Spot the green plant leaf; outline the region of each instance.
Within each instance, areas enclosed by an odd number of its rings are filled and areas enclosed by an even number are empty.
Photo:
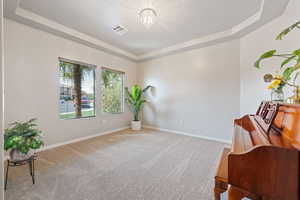
[[[128,97],[124,99],[126,100],[126,102],[130,105],[134,105],[134,103],[132,99]]]
[[[150,85],[149,85],[147,87],[143,89],[143,93],[147,92],[148,89],[149,91],[149,89],[154,87]]]
[[[277,50],[272,50],[268,51],[262,54],[259,58],[255,63],[254,65],[256,68],[260,68],[260,64],[262,60],[273,57],[275,55],[276,51]]]
[[[140,87],[138,87],[136,95],[138,95],[136,97],[136,101],[140,99],[142,94],[142,91]]]
[[[295,59],[294,58],[298,57],[296,55],[292,55],[294,56],[291,56],[283,61],[281,64],[281,69],[283,67],[291,61]]]
[[[26,154],[29,152],[30,149],[31,148],[26,145],[22,145],[22,146],[19,147],[21,148],[17,148],[23,153]]]
[[[285,29],[276,37],[276,40],[282,40],[284,36],[286,36],[291,30],[291,28],[289,27]]]
[[[283,79],[288,81],[288,79],[289,81],[291,77],[290,77],[294,70],[293,67],[289,67],[285,69],[283,73]]]
[[[136,105],[136,108],[138,112],[142,109],[141,108],[142,104],[143,104],[147,101],[145,100],[139,100]]]
[[[294,77],[293,82],[293,84],[295,84],[298,77],[300,73],[300,72],[297,72]]]
[[[139,87],[138,85],[134,85],[132,88],[132,93],[131,93],[134,100],[136,101],[138,97],[138,93]]]
[[[38,149],[42,146],[43,142],[39,140],[35,139],[33,139],[30,143],[30,147],[33,149]]]
[[[300,54],[300,49],[295,50],[293,51],[293,55],[299,56]]]
[[[126,96],[132,100],[134,99],[132,95],[129,91],[128,87],[125,87],[125,90]]]
[[[271,50],[269,51],[268,51],[262,54],[260,58],[263,59],[269,58],[273,56],[276,52],[276,50]]]
[[[11,148],[12,148],[13,144],[13,140],[11,136],[10,138],[5,139],[4,144],[4,149],[7,150]]]
[[[141,98],[142,92],[141,88],[137,85],[134,85],[132,88],[132,96],[134,101],[137,101]]]
[[[293,68],[295,72],[296,71],[300,69],[300,62],[297,62]]]
[[[300,22],[300,21],[299,21],[295,23],[283,30],[276,38],[276,40],[282,40],[283,38],[284,37],[290,32],[296,28],[299,28]]]

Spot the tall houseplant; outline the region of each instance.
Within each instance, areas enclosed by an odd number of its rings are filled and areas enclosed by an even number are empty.
[[[41,132],[37,127],[36,122],[35,124],[36,119],[30,119],[29,121],[25,122],[16,122],[12,123],[10,128],[5,129],[4,140],[4,148],[6,151],[10,150],[10,159],[13,160],[23,160],[28,158],[33,155],[33,151],[30,150],[34,150],[38,149],[44,144],[42,139]]]
[[[254,64],[257,69],[261,68],[261,63],[263,60],[271,58],[276,57],[282,58],[283,60],[276,75],[268,74],[267,73],[264,77],[265,82],[273,82],[267,87],[272,90],[272,94],[277,93],[281,93],[282,99],[279,100],[284,100],[283,96],[283,92],[282,89],[287,85],[297,88],[295,90],[295,97],[294,95],[295,101],[293,102],[298,102],[298,104],[300,100],[299,93],[300,93],[298,84],[297,86],[296,84],[296,80],[300,72],[298,71],[300,68],[300,49],[295,49],[297,50],[294,50],[289,53],[277,53],[277,50],[271,50],[266,52],[262,54]],[[289,33],[293,30],[298,29],[300,29],[300,21],[299,21],[284,29],[276,38],[276,40],[281,40]],[[292,83],[290,82],[293,77]]]
[[[137,85],[133,85],[131,89],[131,93],[128,88],[128,87],[125,88],[126,96],[125,100],[129,106],[130,110],[133,112],[134,118],[132,122],[131,123],[131,128],[134,130],[140,130],[141,128],[141,122],[139,118],[139,114],[143,105],[143,104],[147,102],[144,98],[143,95],[153,86],[148,86],[144,89],[141,89],[141,87]]]

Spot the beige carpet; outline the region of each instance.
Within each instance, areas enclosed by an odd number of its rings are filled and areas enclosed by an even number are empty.
[[[213,178],[218,157],[224,145],[220,143],[169,133],[150,130],[135,132],[128,130],[80,142],[39,153],[36,165],[36,184],[32,185],[29,173],[28,167],[18,167],[10,170],[8,188],[5,194],[6,200],[213,200]]]

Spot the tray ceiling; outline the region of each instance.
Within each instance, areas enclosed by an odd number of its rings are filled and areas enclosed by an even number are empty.
[[[5,12],[5,16],[21,22],[89,45],[98,48],[127,57],[133,60],[141,60],[159,56],[182,50],[204,46],[243,35],[257,28],[267,22],[282,14],[289,0],[281,0],[279,1],[269,0],[166,0],[64,0],[4,0]],[[138,17],[139,11],[149,5],[156,10],[158,15],[156,23],[149,29],[140,23]],[[126,34],[121,36],[112,31],[112,28],[120,24],[128,30]]]

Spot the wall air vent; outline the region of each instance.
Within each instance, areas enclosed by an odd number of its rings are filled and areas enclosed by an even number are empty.
[[[113,27],[112,30],[119,35],[121,35],[121,36],[127,33],[128,31],[126,28],[120,25]]]

